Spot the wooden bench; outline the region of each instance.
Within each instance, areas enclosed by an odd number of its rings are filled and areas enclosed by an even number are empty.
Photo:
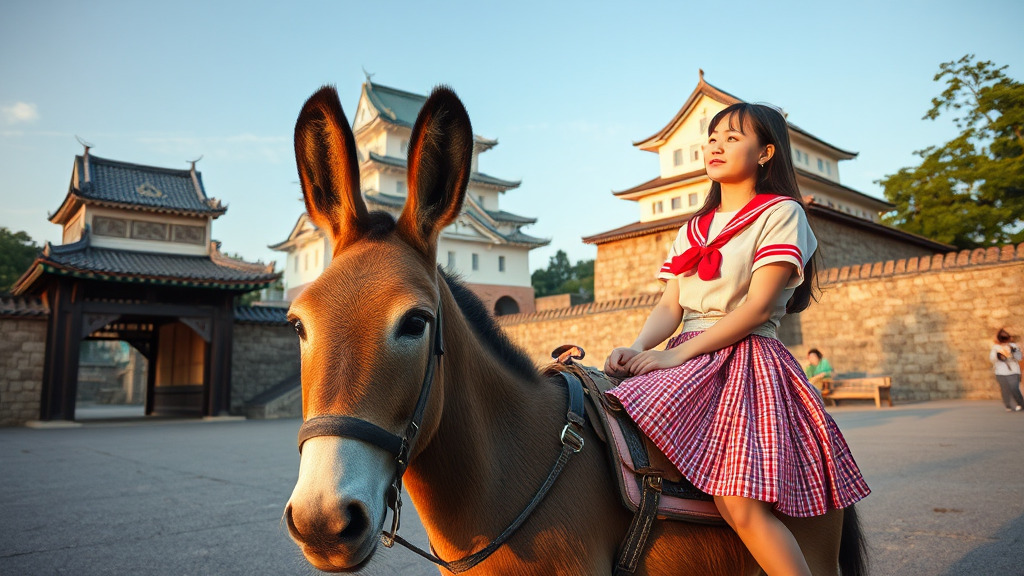
[[[892,407],[891,392],[891,377],[887,376],[856,378],[832,380],[823,391],[823,398],[832,402],[845,399],[874,399],[876,408],[880,408],[883,400],[887,402],[888,407]]]

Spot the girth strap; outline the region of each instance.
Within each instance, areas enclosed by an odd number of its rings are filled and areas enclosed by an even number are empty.
[[[662,487],[662,477],[657,475],[645,475],[643,479],[643,489],[640,501],[619,552],[619,557],[615,567],[614,576],[625,576],[633,574],[646,547],[646,542],[657,513]]]

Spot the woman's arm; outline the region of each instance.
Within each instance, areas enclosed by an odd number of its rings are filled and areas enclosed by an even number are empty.
[[[668,282],[659,302],[651,312],[640,333],[632,345],[627,348],[617,348],[612,351],[606,362],[604,370],[607,374],[618,377],[625,377],[629,375],[625,367],[627,362],[639,352],[652,348],[672,335],[678,327],[683,315],[682,308],[679,303],[679,284],[677,280],[671,278]]]
[[[670,350],[664,351],[656,351],[652,350],[638,354],[628,361],[625,367],[631,374],[638,375],[657,369],[677,366],[699,355],[718,350],[731,345],[747,336],[757,327],[769,320],[776,303],[795,271],[793,264],[782,262],[777,262],[764,265],[753,272],[746,299],[743,304],[727,314],[712,326],[697,336]]]
[[[683,311],[679,301],[679,282],[674,279],[668,281],[665,289],[658,303],[651,312],[640,333],[630,348],[639,352],[653,348],[671,336],[678,328],[683,316]]]
[[[1012,358],[1017,361],[1021,361],[1024,357],[1021,349],[1017,344],[1010,344]]]

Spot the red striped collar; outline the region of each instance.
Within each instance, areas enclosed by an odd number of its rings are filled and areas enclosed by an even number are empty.
[[[727,243],[730,239],[755,221],[769,208],[785,201],[796,201],[793,197],[771,194],[756,194],[739,212],[735,214],[710,244],[719,247]],[[709,246],[708,238],[715,211],[711,211],[696,218],[691,218],[687,227],[687,234],[690,245],[703,247]]]

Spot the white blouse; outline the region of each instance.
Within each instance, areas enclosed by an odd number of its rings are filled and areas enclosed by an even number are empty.
[[[793,276],[775,304],[768,327],[754,333],[773,336],[796,287],[804,281],[803,269],[818,246],[801,204],[787,197],[759,195],[738,213],[719,213],[692,220],[681,228],[658,275],[661,280],[679,282],[679,302],[684,312],[684,331],[705,329],[719,319],[745,302],[753,271],[769,263],[786,262],[796,267]],[[720,269],[715,267],[716,255],[701,256],[701,247],[707,253],[717,251],[720,255]],[[697,258],[701,261],[691,269],[684,269]]]

